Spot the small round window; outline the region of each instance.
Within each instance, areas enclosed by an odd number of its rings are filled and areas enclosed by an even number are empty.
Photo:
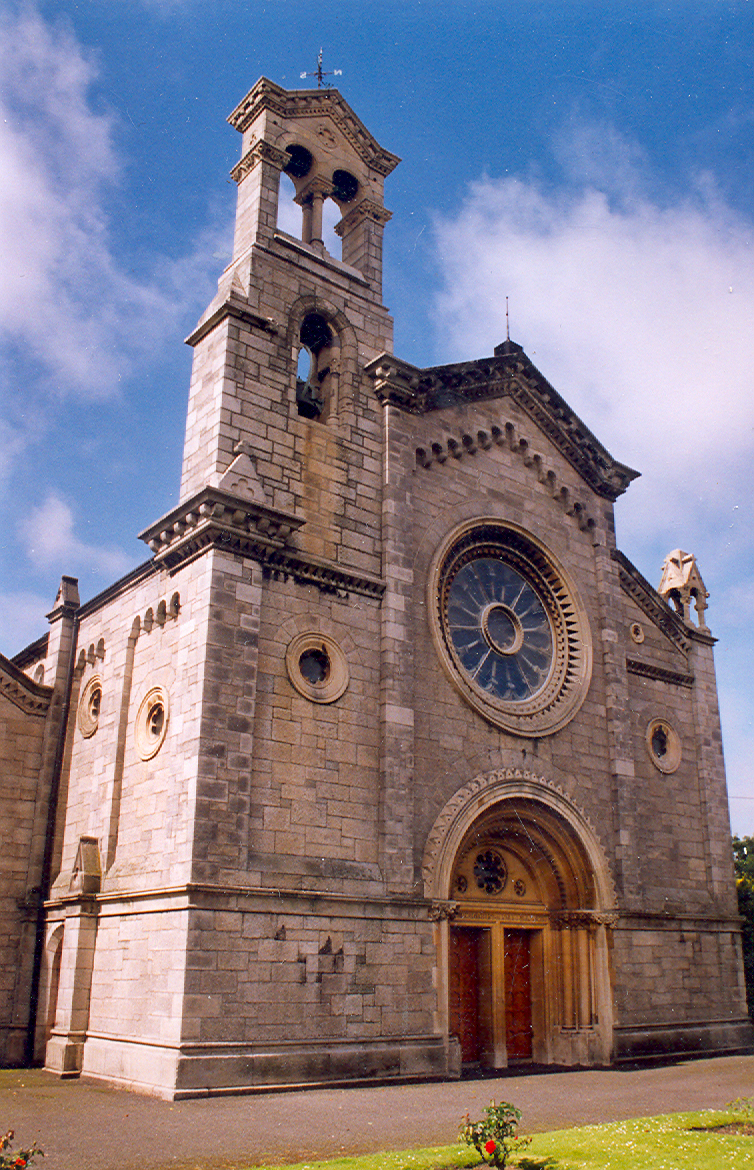
[[[86,738],[90,738],[98,728],[102,699],[102,681],[99,675],[93,675],[88,681],[82,693],[78,710],[78,725],[82,735]]]
[[[676,772],[681,760],[681,744],[679,736],[673,727],[665,720],[657,718],[651,721],[646,730],[645,741],[649,756],[656,768],[663,773],[668,774]]]
[[[135,739],[138,752],[142,760],[149,760],[159,751],[167,734],[169,710],[167,693],[160,685],[150,689],[142,700],[137,713],[135,728]]]
[[[308,633],[296,636],[289,645],[286,652],[286,665],[290,681],[298,692],[313,702],[330,703],[340,698],[348,686],[349,678],[347,663],[341,648],[333,638],[319,633]]]

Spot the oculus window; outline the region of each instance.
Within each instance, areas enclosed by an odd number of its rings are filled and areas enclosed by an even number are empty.
[[[465,699],[486,719],[507,731],[529,736],[549,735],[566,724],[584,701],[591,675],[591,640],[586,615],[575,589],[553,556],[541,543],[519,528],[487,520],[466,524],[446,541],[435,558],[430,583],[430,609],[433,634],[446,673]]]

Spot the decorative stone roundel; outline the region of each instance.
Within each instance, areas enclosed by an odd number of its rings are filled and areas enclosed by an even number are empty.
[[[148,760],[154,757],[160,749],[167,734],[169,715],[169,707],[168,694],[162,686],[154,686],[146,693],[141,702],[137,713],[135,727],[135,740],[138,753],[142,760]]]
[[[102,696],[102,681],[99,673],[91,676],[83,690],[79,703],[77,719],[80,732],[86,738],[93,736],[98,726]]]
[[[682,754],[680,738],[675,730],[665,719],[655,718],[648,725],[645,735],[645,741],[648,753],[653,764],[660,771],[666,774],[670,774],[676,771],[680,763]]]
[[[323,703],[332,703],[342,696],[348,686],[349,674],[345,655],[336,641],[329,636],[318,632],[298,634],[289,644],[286,653],[286,667],[291,682],[297,691],[312,702]]]
[[[433,634],[445,672],[466,700],[486,719],[507,731],[529,736],[542,736],[558,730],[570,720],[583,702],[591,677],[591,640],[587,617],[575,589],[556,560],[542,544],[516,526],[481,519],[464,525],[448,538],[436,556],[430,578],[429,611]]]

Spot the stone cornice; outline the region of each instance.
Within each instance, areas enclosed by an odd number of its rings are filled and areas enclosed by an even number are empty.
[[[399,157],[381,147],[335,88],[287,91],[262,76],[226,120],[239,132],[244,133],[266,109],[286,120],[329,117],[365,163],[384,177],[390,174],[400,161]]]
[[[291,536],[304,522],[303,518],[226,492],[218,488],[206,487],[139,534],[154,552],[154,564],[172,572],[214,546],[247,557],[260,564],[268,577],[292,579],[299,583],[316,585],[320,590],[344,597],[351,593],[378,598],[384,593],[385,584],[382,579],[309,555],[303,551],[285,547]]]
[[[618,909],[605,910],[581,909],[552,910],[549,915],[550,926],[554,929],[593,929],[599,926],[614,927],[620,917]]]
[[[620,921],[619,929],[629,930],[662,928],[677,930],[679,922],[685,924],[687,929],[691,929],[695,926],[701,929],[711,929],[715,927],[722,931],[736,930],[743,920],[740,916],[720,914],[674,910],[652,911],[631,909],[626,907],[619,907]],[[646,927],[636,926],[642,922],[648,923]]]
[[[3,655],[0,655],[0,694],[25,713],[34,716],[43,716],[47,713],[52,697],[52,688],[35,682]]]
[[[639,676],[673,685],[683,686],[689,688],[694,685],[694,675],[671,670],[657,666],[651,663],[632,658],[626,658],[626,667],[628,672]]]
[[[273,164],[278,170],[282,170],[291,157],[289,155],[264,139],[256,139],[244,156],[230,171],[230,177],[238,184],[253,171],[260,161],[267,161]]]
[[[611,557],[619,565],[619,579],[622,588],[627,595],[632,598],[650,620],[683,654],[687,656],[692,640],[712,647],[717,640],[708,631],[687,625],[650,584],[624,554],[617,549],[611,549]]]
[[[382,354],[367,365],[364,370],[374,381],[376,394],[379,399],[410,413],[423,414],[444,408],[496,398],[511,397],[527,414],[596,493],[612,501],[622,494],[639,473],[616,461],[514,343],[506,343],[499,347],[494,357],[424,369],[416,368],[388,354]]]
[[[218,545],[229,551],[238,552],[264,561],[271,550],[281,549],[292,533],[305,522],[302,518],[209,486],[184,502],[139,534],[139,538],[146,542],[154,554],[155,562],[172,570],[209,548]]]
[[[223,321],[230,317],[268,333],[277,333],[278,329],[277,323],[273,319],[259,316],[250,310],[247,303],[231,295],[207,316],[201,320],[193,332],[185,339],[185,343],[194,347]]]
[[[166,902],[180,910],[192,907],[235,905],[239,907],[257,906],[262,912],[267,912],[272,904],[275,913],[301,913],[303,908],[336,907],[339,914],[384,918],[386,911],[413,920],[420,920],[430,912],[431,905],[426,898],[368,894],[339,893],[319,887],[295,888],[225,884],[206,882],[189,882],[177,885],[142,889],[130,888],[106,888],[90,899],[100,907],[100,915],[105,917],[109,906],[117,906],[117,916],[127,913],[163,912]],[[45,902],[45,908],[53,912],[58,908],[81,900],[80,895],[72,895],[65,891],[60,891]]]
[[[332,593],[345,598],[351,593],[374,598],[381,598],[386,588],[386,581],[368,574],[352,572],[337,564],[309,556],[299,551],[286,550],[268,554],[262,563],[265,571],[269,576],[286,578],[290,577],[298,583],[315,585],[324,592]]]

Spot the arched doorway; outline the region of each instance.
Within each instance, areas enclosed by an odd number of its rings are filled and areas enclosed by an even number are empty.
[[[610,1061],[612,1042],[612,1010],[609,980],[607,930],[616,918],[612,888],[602,852],[586,819],[559,791],[527,773],[506,770],[479,777],[454,797],[436,823],[425,854],[427,893],[438,903],[437,930],[441,1021],[449,1036],[457,1038],[462,1064],[501,1068],[517,1063],[602,1064]]]

